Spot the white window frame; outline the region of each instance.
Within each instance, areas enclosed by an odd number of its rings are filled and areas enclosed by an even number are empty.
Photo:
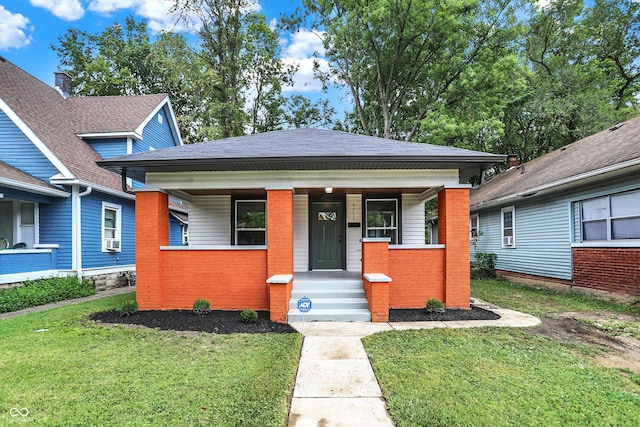
[[[365,227],[364,225],[365,232],[365,237],[369,237],[369,230],[382,230],[383,232],[387,230],[391,230],[395,235],[395,243],[392,238],[392,244],[399,244],[400,235],[399,234],[399,223],[400,219],[399,214],[399,205],[400,203],[399,198],[365,198]],[[395,202],[395,210],[394,219],[395,225],[388,227],[369,227],[368,220],[369,206],[369,202]]]
[[[239,244],[238,231],[260,231],[264,232],[265,238],[265,246],[267,242],[267,228],[266,230],[267,222],[267,203],[266,199],[236,199],[235,202],[234,221],[234,225],[235,241],[234,239],[235,246],[245,246]],[[238,205],[242,203],[264,203],[265,223],[265,228],[238,228]]]
[[[188,224],[182,224],[181,228],[182,234],[182,244],[184,245],[188,245],[189,241],[189,235],[188,228]]]
[[[102,252],[122,252],[122,206],[120,205],[107,202],[102,202],[101,217],[101,232]],[[116,212],[116,226],[114,235],[116,236],[113,238],[120,241],[120,247],[115,250],[106,250],[107,239],[111,239],[111,237],[106,237],[105,232],[105,210],[111,210]]]
[[[613,221],[618,219],[633,218],[640,216],[640,215],[634,215],[622,217],[613,217],[611,209],[611,198],[625,194],[634,193],[640,193],[640,190],[632,190],[618,193],[614,193],[602,196],[584,199],[579,202],[579,216],[580,220],[579,224],[580,230],[580,241],[584,243],[601,242],[611,242],[638,241],[638,239],[613,239]],[[602,199],[606,201],[606,211],[604,217],[595,219],[585,220],[583,214],[583,203],[589,201],[597,200]],[[589,240],[585,240],[584,231],[584,224],[588,222],[605,221],[606,225],[606,240],[597,240],[593,239]]]
[[[474,214],[470,216],[470,231],[469,235],[471,240],[473,241],[475,239],[479,238],[479,234],[478,234],[480,229],[479,214]],[[474,229],[473,224],[475,220],[475,236],[474,233]]]
[[[501,248],[516,248],[516,213],[515,206],[509,206],[501,209]],[[505,225],[504,216],[506,212],[511,212],[512,221],[511,222],[511,236],[506,236],[505,235],[506,230]],[[511,237],[510,242],[506,240]]]

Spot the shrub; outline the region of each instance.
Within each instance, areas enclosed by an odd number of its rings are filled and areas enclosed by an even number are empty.
[[[193,307],[192,310],[194,314],[199,315],[205,315],[209,314],[211,310],[210,305],[210,304],[207,300],[203,299],[198,299],[193,303]]]
[[[129,301],[124,303],[123,304],[123,305],[115,309],[122,317],[127,316],[129,316],[137,313],[138,311],[138,305],[136,301]]]
[[[428,300],[426,307],[426,311],[429,313],[444,313],[445,311],[445,307],[443,303],[439,299],[435,298],[432,298]]]
[[[475,257],[475,261],[471,268],[471,279],[490,278],[496,278],[495,266],[495,262],[497,258],[497,254],[493,253],[476,252]]]
[[[66,277],[53,277],[41,279],[25,281],[23,285],[7,289],[0,290],[0,313],[16,311],[26,308],[60,301],[93,295],[97,292],[92,283],[86,280],[79,280],[77,276],[68,276]]]
[[[249,310],[245,310],[240,313],[241,320],[246,323],[254,323],[257,321],[258,315],[256,311],[248,309]]]

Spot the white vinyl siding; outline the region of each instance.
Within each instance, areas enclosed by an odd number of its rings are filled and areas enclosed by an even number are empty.
[[[294,219],[294,272],[304,272],[308,271],[309,263],[309,213],[308,209],[309,205],[308,195],[294,195],[293,199]]]
[[[346,258],[346,263],[347,271],[358,272],[362,271],[362,245],[361,241],[362,235],[362,195],[358,194],[347,194],[346,199],[345,214],[347,225]],[[360,227],[348,227],[348,223],[360,223]]]
[[[202,196],[194,197],[192,201],[189,213],[189,245],[231,245],[231,196],[225,195],[216,195],[214,196]]]
[[[425,205],[419,194],[402,194],[402,220],[401,224],[402,232],[402,245],[425,245]]]

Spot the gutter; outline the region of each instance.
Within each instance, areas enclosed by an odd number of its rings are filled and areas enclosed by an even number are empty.
[[[72,270],[76,271],[79,280],[83,277],[82,266],[82,223],[81,214],[82,210],[81,205],[81,199],[86,196],[92,193],[92,186],[87,186],[83,192],[79,192],[80,186],[78,185],[73,185],[72,188]]]
[[[73,178],[59,178],[53,177],[49,180],[52,184],[73,186],[73,185],[77,185],[85,187],[92,187],[92,189],[103,193],[131,200],[135,200],[133,193],[128,193],[124,194],[120,191],[116,190],[106,187],[94,184],[86,181]]]
[[[19,181],[6,178],[0,178],[0,185],[15,189],[43,195],[57,197],[61,197],[65,198],[70,197],[69,193],[65,191],[52,188],[48,188],[26,183]]]

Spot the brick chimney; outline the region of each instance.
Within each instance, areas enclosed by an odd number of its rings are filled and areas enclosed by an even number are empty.
[[[59,72],[54,72],[55,76],[55,87],[62,95],[65,99],[71,96],[72,84],[72,78],[66,72],[58,71]]]
[[[510,154],[509,156],[508,154],[506,166],[507,168],[508,169],[519,166],[520,164],[520,162],[519,162],[516,154]]]

